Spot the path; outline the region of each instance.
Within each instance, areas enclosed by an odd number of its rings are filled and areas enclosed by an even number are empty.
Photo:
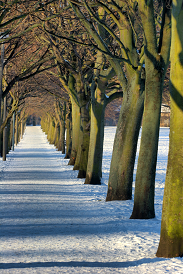
[[[161,200],[158,200],[157,213],[158,218],[151,220],[129,220],[133,205],[133,201],[123,201],[105,202],[107,187],[107,178],[109,170],[112,145],[108,146],[106,151],[110,150],[106,157],[107,161],[103,168],[104,182],[101,186],[84,185],[84,179],[77,179],[77,171],[72,171],[73,167],[67,165],[68,160],[64,160],[64,156],[55,150],[54,146],[48,144],[46,137],[39,127],[27,127],[24,137],[12,153],[8,155],[7,162],[0,162],[1,173],[0,192],[0,273],[44,273],[141,273],[173,273],[177,270],[183,271],[181,258],[169,260],[156,258],[155,254],[159,240]],[[160,185],[158,195],[162,196],[162,186]],[[161,174],[164,168],[162,163]]]
[[[67,165],[68,161],[63,159],[63,155],[55,150],[54,146],[48,144],[46,137],[42,132],[40,127],[28,127],[23,139],[16,148],[15,152],[11,152],[8,156],[2,173],[1,188],[1,203],[3,207],[1,227],[1,241],[0,245],[2,253],[3,263],[1,267],[15,272],[28,271],[34,274],[35,268],[40,267],[39,273],[46,273],[46,271],[58,271],[62,273],[70,271],[73,273],[72,266],[77,267],[83,266],[83,255],[85,256],[88,245],[88,240],[92,241],[93,249],[88,252],[87,257],[96,252],[94,240],[95,236],[90,233],[92,229],[92,217],[96,221],[99,216],[95,217],[97,208],[90,208],[92,215],[88,214],[87,205],[96,196],[97,201],[97,194],[93,196],[90,190],[98,187],[90,188],[87,194],[82,180],[77,180],[77,171],[72,171],[73,167]],[[91,267],[91,261],[87,265]],[[70,262],[72,258],[75,262]],[[77,273],[81,273],[80,269]]]

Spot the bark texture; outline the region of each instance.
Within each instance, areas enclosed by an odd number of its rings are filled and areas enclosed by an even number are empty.
[[[168,162],[163,202],[161,230],[160,241],[157,253],[157,257],[183,257],[183,137],[183,95],[183,27],[182,29],[183,21],[183,1],[173,1],[172,14],[172,30],[171,53],[171,67],[170,80],[171,102],[170,132]]]
[[[78,177],[79,178],[85,178],[86,176],[87,164],[88,160],[89,142],[90,136],[89,119],[90,121],[89,112],[89,108],[88,99],[89,99],[85,92],[84,86],[84,82],[80,73],[76,77],[76,86],[78,98],[78,100],[80,107],[80,121],[79,142],[77,154],[77,155],[74,167],[74,170],[79,170]]]
[[[142,129],[140,150],[138,159],[138,163],[136,177],[134,201],[134,206],[131,219],[147,219],[155,217],[154,204],[155,177],[159,136],[159,132],[161,108],[163,83],[164,78],[169,61],[170,43],[170,9],[166,8],[166,3],[164,3],[160,43],[159,48],[157,43],[154,13],[154,2],[151,0],[147,2],[143,0],[139,0],[139,6],[145,37],[145,70],[146,74],[145,87],[145,96],[143,120]]]
[[[141,92],[140,86],[136,83],[136,79],[134,79],[134,83],[132,85],[132,90],[124,94],[123,99],[121,110],[114,142],[112,158],[111,162],[107,194],[106,201],[117,200],[127,200],[132,198],[132,192],[133,172],[136,153],[137,144],[143,111],[143,96]]]
[[[86,177],[85,184],[92,184],[99,185],[101,184],[102,170],[102,162],[103,150],[104,128],[104,122],[105,104],[104,99],[105,101],[105,84],[101,82],[103,81],[98,80],[99,83],[94,92],[94,95],[92,99],[91,118],[91,119],[90,142],[88,160],[87,171]]]
[[[79,141],[80,122],[80,111],[79,107],[73,99],[71,99],[72,109],[72,147],[70,160],[68,164],[70,165],[74,165],[75,163],[78,149]]]

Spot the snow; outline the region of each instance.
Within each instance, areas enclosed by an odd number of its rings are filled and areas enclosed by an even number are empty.
[[[1,176],[0,189],[0,273],[125,273],[183,273],[183,258],[177,258],[168,259],[162,258],[156,258],[155,254],[158,246],[160,233],[162,200],[167,161],[169,133],[169,128],[161,128],[156,179],[156,191],[155,202],[156,218],[149,220],[129,220],[133,206],[133,201],[119,201],[105,202],[113,143],[116,127],[106,127],[105,132],[103,166],[103,177],[101,186],[84,185],[84,179],[77,179],[77,171],[73,171],[73,167],[68,165],[68,160],[64,160],[64,155],[57,151],[54,146],[49,144],[40,127],[27,127],[23,138],[14,151],[9,152],[6,162],[0,161]]]

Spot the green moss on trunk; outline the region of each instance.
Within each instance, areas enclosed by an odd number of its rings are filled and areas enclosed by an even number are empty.
[[[106,201],[117,200],[127,200],[132,198],[132,192],[133,172],[136,153],[138,137],[140,128],[143,111],[143,97],[139,84],[137,83],[136,78],[131,80],[131,89],[124,95],[115,137],[112,157],[110,171],[108,186],[108,191]]]
[[[154,204],[155,175],[156,170],[157,154],[158,148],[159,130],[161,107],[162,87],[162,83],[160,74],[155,69],[154,72],[151,69],[151,74],[149,78],[150,82],[146,81],[145,101],[144,106],[144,111],[142,129],[140,150],[138,159],[138,163],[136,177],[134,203],[133,211],[130,219],[147,219],[155,217]]]
[[[145,73],[146,77],[145,84],[145,98],[143,119],[140,149],[137,168],[133,211],[130,219],[147,219],[155,217],[154,204],[155,175],[156,171],[157,154],[158,148],[159,130],[161,106],[163,82],[167,67],[169,63],[170,41],[170,9],[167,8],[166,3],[163,4],[162,23],[159,46],[158,48],[156,33],[154,11],[154,2],[151,0],[147,2],[144,0],[139,0],[139,8],[143,26],[145,39],[145,45],[144,49],[145,55]]]
[[[90,136],[89,119],[90,121],[88,102],[89,98],[85,93],[84,84],[82,80],[82,76],[83,75],[79,74],[76,77],[76,86],[78,98],[78,100],[80,107],[80,125],[79,140],[79,144],[78,148],[77,155],[74,167],[75,170],[79,170],[78,178],[83,178],[86,176],[87,164],[88,160],[89,140]]]
[[[172,29],[171,52],[171,65],[170,82],[171,104],[170,130],[168,164],[165,185],[163,203],[162,217],[160,241],[157,253],[158,257],[183,257],[183,122],[183,60],[183,10],[183,1],[178,1],[173,0],[172,15]]]
[[[104,125],[105,103],[105,95],[106,81],[101,79],[98,79],[98,84],[95,90],[92,90],[92,95],[91,120],[90,140],[89,151],[87,170],[85,184],[101,184],[102,170],[102,163],[103,149],[104,129]]]

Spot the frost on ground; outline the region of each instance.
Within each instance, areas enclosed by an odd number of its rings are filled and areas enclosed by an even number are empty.
[[[68,165],[68,160],[65,160],[63,155],[47,142],[46,136],[42,132],[40,127],[27,127],[24,137],[12,153],[8,155],[6,162],[0,161],[1,174],[0,189],[0,251],[1,255],[0,266],[0,273],[134,273],[183,273],[183,258],[166,259],[155,257],[159,241],[163,192],[167,162],[169,129],[161,128],[156,180],[156,195],[155,199],[156,213],[156,218],[151,220],[129,220],[133,206],[133,201],[119,201],[105,202],[114,135],[116,127],[105,127],[105,134],[103,168],[103,179],[101,186],[84,185],[84,179],[77,179],[77,171],[72,171],[73,167]]]

